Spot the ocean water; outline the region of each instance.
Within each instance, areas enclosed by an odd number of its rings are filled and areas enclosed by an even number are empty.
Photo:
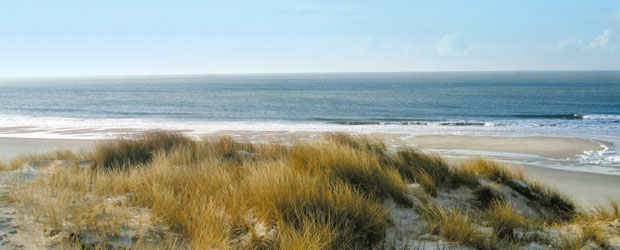
[[[620,141],[620,71],[566,71],[562,72],[456,72],[434,73],[359,73],[323,74],[206,75],[45,78],[0,79],[0,128],[22,127],[40,136],[59,137],[58,130],[75,129],[154,128],[191,130],[197,133],[206,133],[223,130],[296,131],[337,131],[418,134],[487,134],[516,136],[531,135],[564,136],[610,141],[617,145]],[[601,161],[600,164],[620,164],[614,149],[583,153],[584,162]]]

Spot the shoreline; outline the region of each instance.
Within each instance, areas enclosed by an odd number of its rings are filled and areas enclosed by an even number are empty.
[[[414,137],[408,141],[417,145],[417,147],[425,149],[435,149],[446,150],[455,149],[485,151],[536,155],[548,158],[564,159],[567,158],[574,158],[585,151],[596,150],[602,150],[606,147],[613,147],[613,143],[609,142],[596,140],[560,137],[538,136],[509,137],[501,136],[472,136],[438,135],[423,135]]]

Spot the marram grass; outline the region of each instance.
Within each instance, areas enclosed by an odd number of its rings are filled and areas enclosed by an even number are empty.
[[[188,247],[195,249],[364,249],[389,248],[384,241],[388,229],[394,225],[386,202],[391,199],[402,208],[418,213],[427,231],[448,241],[479,249],[515,247],[523,243],[514,237],[516,230],[527,230],[541,225],[521,215],[490,187],[481,186],[478,178],[485,178],[510,187],[530,198],[540,209],[545,210],[544,225],[610,221],[618,218],[618,206],[614,202],[610,209],[602,207],[587,213],[578,213],[573,203],[558,192],[541,184],[529,182],[522,173],[507,170],[499,164],[481,160],[467,161],[457,166],[450,166],[441,157],[406,149],[390,155],[382,142],[340,134],[328,135],[325,139],[308,142],[297,142],[289,146],[277,143],[257,144],[236,142],[229,137],[214,139],[193,140],[181,134],[172,132],[151,132],[99,143],[90,153],[78,155],[67,152],[21,157],[19,163],[34,159],[90,160],[94,167],[89,170],[71,166],[44,176],[31,183],[15,185],[11,190],[11,198],[29,209],[27,213],[38,218],[45,228],[60,228],[78,233],[88,229],[106,235],[116,235],[129,215],[121,208],[142,207],[151,209],[152,219],[163,223],[169,227],[171,237],[159,243],[160,248]],[[479,190],[474,201],[480,210],[445,207],[431,200],[442,192],[462,187]],[[603,234],[592,227],[586,227],[581,238],[565,240],[565,249],[581,245],[588,241],[599,241]],[[109,210],[102,197],[111,197],[128,194],[133,197],[119,209]],[[414,194],[407,190],[407,184],[416,182],[423,186],[424,194]],[[532,190],[518,190],[520,182],[528,183]]]

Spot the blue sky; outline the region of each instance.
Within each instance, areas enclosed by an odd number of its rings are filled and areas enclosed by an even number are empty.
[[[0,1],[0,76],[116,75],[311,72],[442,71],[483,70],[620,70],[620,1],[552,1],[455,1],[269,1],[53,1]]]

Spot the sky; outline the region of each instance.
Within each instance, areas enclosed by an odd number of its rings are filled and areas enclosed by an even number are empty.
[[[443,0],[431,1],[367,1],[194,1],[118,0],[94,1],[0,0],[0,77],[39,76],[254,73],[337,72],[472,71],[517,70],[620,70],[620,0],[581,0],[447,1]]]

